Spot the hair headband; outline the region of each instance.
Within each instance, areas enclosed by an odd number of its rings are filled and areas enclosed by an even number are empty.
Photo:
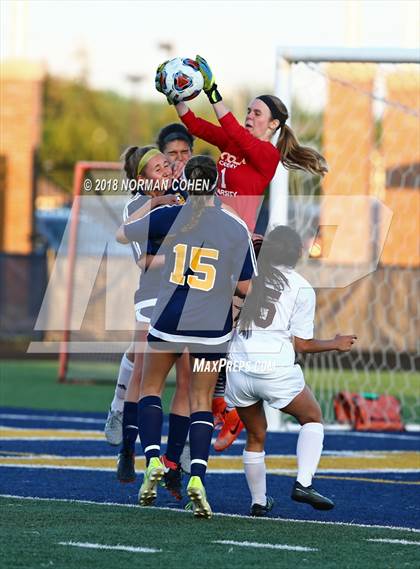
[[[192,142],[190,138],[189,138],[187,134],[181,131],[176,131],[168,134],[164,137],[163,138],[161,142],[162,146],[165,146],[170,142],[177,140],[181,140],[187,143],[190,148],[192,148]]]
[[[273,101],[270,95],[262,95],[257,97],[257,99],[259,99],[265,103],[270,110],[271,114],[273,118],[279,120],[280,124],[279,127],[285,126],[284,125],[287,119],[284,118],[284,113],[281,113],[281,112],[277,107]]]
[[[161,153],[158,149],[154,148],[152,148],[143,155],[137,167],[137,176],[139,176],[150,160],[152,158],[155,156],[160,155]]]

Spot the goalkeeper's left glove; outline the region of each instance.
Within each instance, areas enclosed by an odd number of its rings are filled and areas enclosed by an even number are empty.
[[[209,65],[205,59],[198,55],[196,57],[196,62],[198,63],[200,72],[202,74],[204,81],[203,89],[209,99],[210,103],[214,104],[221,101],[222,97],[217,89],[217,85],[215,82],[214,76]]]

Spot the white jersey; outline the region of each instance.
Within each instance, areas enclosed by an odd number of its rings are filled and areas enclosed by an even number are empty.
[[[257,322],[252,322],[251,333],[247,339],[236,330],[230,346],[229,358],[234,362],[246,362],[246,366],[241,368],[251,375],[277,376],[279,367],[294,366],[295,356],[293,344],[293,336],[305,339],[313,339],[316,298],[314,290],[308,282],[297,271],[284,267],[278,267],[287,279],[288,283],[280,294],[278,300],[267,302],[262,308]]]

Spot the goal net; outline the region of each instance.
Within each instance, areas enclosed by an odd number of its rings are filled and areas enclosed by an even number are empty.
[[[325,156],[329,166],[329,173],[322,179],[300,172],[279,169],[270,191],[270,225],[289,222],[302,235],[307,252],[299,269],[317,291],[316,337],[331,338],[337,333],[354,333],[359,337],[355,349],[348,355],[328,354],[306,357],[304,363],[306,380],[320,400],[327,424],[334,422],[333,396],[341,391],[395,395],[400,399],[405,422],[412,424],[420,422],[419,360],[415,358],[419,350],[418,307],[420,192],[420,81],[418,52],[410,50],[385,51],[280,49],[277,55],[277,93],[291,111],[289,122],[300,142],[316,148]]]

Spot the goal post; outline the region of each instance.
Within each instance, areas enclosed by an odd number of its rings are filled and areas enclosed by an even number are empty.
[[[110,282],[107,273],[110,256],[122,256],[124,260],[133,265],[129,249],[125,255],[121,250],[110,250],[106,234],[113,240],[128,195],[120,193],[121,167],[120,162],[106,162],[82,161],[75,164],[74,172],[72,209],[57,259],[55,269],[61,264],[61,270],[52,275],[53,282],[50,291],[50,304],[55,304],[63,283],[64,291],[61,295],[63,307],[63,321],[57,324],[62,328],[60,345],[58,381],[63,383],[71,381],[88,381],[101,382],[115,379],[121,354],[130,342],[130,330],[107,330],[104,319]],[[90,288],[84,293],[85,283],[81,282],[88,265],[97,265],[97,271],[90,276]],[[80,326],[74,325],[75,315],[79,308],[76,304],[85,295],[87,301],[80,322]],[[113,180],[117,180],[118,192],[113,191],[112,184]],[[58,335],[50,331],[49,338],[54,340]],[[137,284],[134,278],[133,285]]]
[[[417,296],[420,261],[418,249],[420,209],[420,61],[418,49],[353,49],[280,47],[276,56],[275,92],[289,109],[289,123],[302,144],[314,147],[325,156],[329,166],[329,172],[322,180],[306,173],[286,170],[280,165],[270,187],[270,227],[287,222],[301,234],[306,252],[298,269],[311,283],[317,291],[316,337],[332,337],[337,333],[356,333],[358,341],[350,355],[322,354],[305,358],[305,376],[321,402],[326,422],[332,424],[335,420],[332,404],[333,396],[340,391],[388,393],[397,396],[401,401],[405,423],[418,425],[420,418],[418,351],[418,305]],[[270,428],[279,428],[278,414],[269,415]]]

